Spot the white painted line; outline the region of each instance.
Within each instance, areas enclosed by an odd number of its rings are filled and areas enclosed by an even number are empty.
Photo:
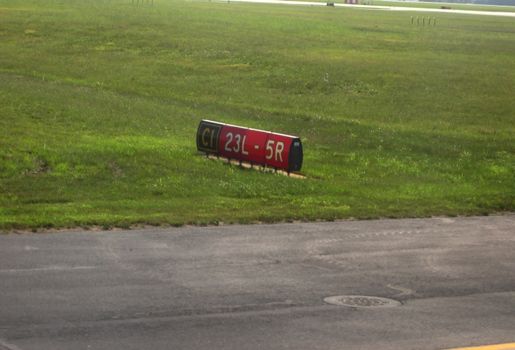
[[[233,0],[225,1],[221,0],[218,2],[227,3],[241,2],[248,3],[273,4],[284,5],[310,6],[327,6],[325,2],[320,2],[298,1],[294,1],[272,0]]]
[[[419,0],[408,0],[410,1],[402,0],[377,0],[380,1],[391,2],[404,3],[408,2],[409,3],[426,4],[433,5],[437,4],[438,5],[445,5],[452,6],[456,5],[473,7],[474,6],[479,6],[487,8],[491,8],[502,7],[502,8],[511,7],[511,5],[495,5],[491,4],[475,3],[466,3],[462,2],[458,3],[454,2],[439,2],[441,1],[436,2]]]
[[[408,12],[424,12],[444,14],[453,14],[476,15],[488,16],[509,17],[515,18],[515,12],[493,11],[460,10],[447,9],[431,8],[408,7],[392,6],[364,5],[340,4],[335,2],[334,6],[341,7],[358,9],[377,10]],[[253,3],[266,4],[285,5],[308,6],[327,6],[327,2],[296,1],[280,0],[235,0],[221,1],[218,2],[236,3]]]
[[[357,5],[339,4],[335,4],[335,6],[346,7],[355,6],[359,6],[362,8],[368,8],[373,7],[378,10],[385,10],[407,12],[424,12],[445,14],[447,13],[456,14],[475,15],[490,16],[507,17],[511,17],[515,18],[515,12],[491,11],[464,10],[443,9],[433,8],[424,8],[406,7],[384,6],[375,6]]]
[[[57,271],[66,271],[85,270],[89,270],[97,268],[97,266],[48,266],[46,267],[29,268],[21,269],[2,269],[1,268],[0,273],[13,273],[34,272]]]

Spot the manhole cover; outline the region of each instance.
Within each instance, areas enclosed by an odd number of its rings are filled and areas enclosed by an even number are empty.
[[[348,295],[344,295],[342,296],[333,296],[325,298],[324,302],[334,305],[355,307],[366,308],[377,308],[394,307],[402,305],[400,302],[392,299],[377,297],[370,296]]]

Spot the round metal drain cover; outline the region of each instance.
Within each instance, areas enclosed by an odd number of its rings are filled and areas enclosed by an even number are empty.
[[[354,307],[365,308],[381,308],[401,306],[402,304],[398,301],[392,299],[377,297],[370,296],[350,295],[343,295],[341,296],[333,296],[325,298],[324,302],[334,305]]]

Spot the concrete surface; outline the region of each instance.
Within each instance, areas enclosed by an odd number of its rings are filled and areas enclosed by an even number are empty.
[[[333,3],[335,7],[340,7],[359,10],[375,10],[405,12],[410,12],[438,14],[451,14],[474,15],[485,16],[508,17],[515,17],[515,12],[499,11],[462,10],[450,9],[432,8],[397,6],[365,5]],[[229,3],[254,3],[267,4],[282,5],[305,6],[327,6],[327,3],[332,1],[321,2],[286,0],[217,0],[218,2]]]

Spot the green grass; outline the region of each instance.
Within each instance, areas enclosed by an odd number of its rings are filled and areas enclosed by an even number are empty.
[[[177,225],[300,220],[481,214],[514,210],[515,186],[515,23],[513,19],[451,15],[440,16],[438,27],[424,28],[409,25],[410,14],[343,9],[155,0],[154,7],[131,5],[130,1],[100,0],[2,0],[0,4],[0,229],[87,226],[128,226],[136,223]],[[232,167],[196,154],[195,131],[201,118],[300,135],[304,145],[304,180]]]

